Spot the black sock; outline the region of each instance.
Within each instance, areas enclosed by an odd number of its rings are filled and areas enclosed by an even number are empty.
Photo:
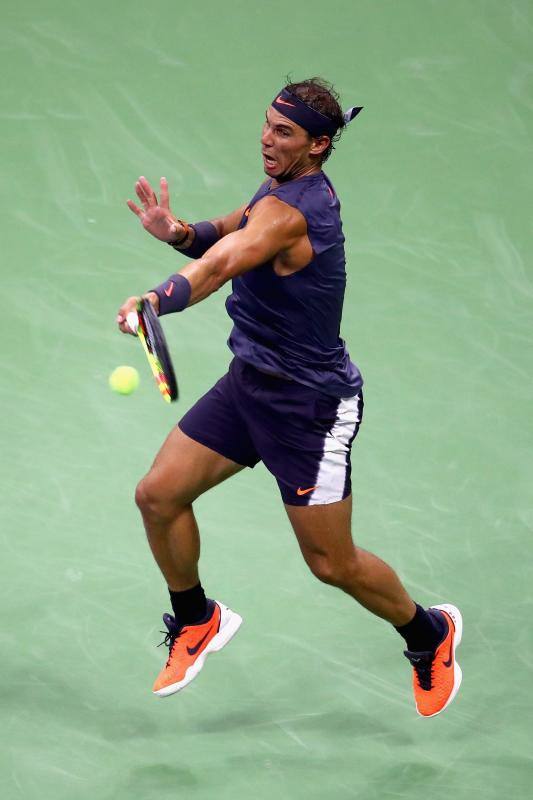
[[[207,603],[204,591],[200,582],[196,586],[184,591],[173,591],[169,589],[169,593],[173,611],[176,621],[179,625],[196,624],[204,619],[207,612]]]
[[[398,632],[406,641],[408,650],[416,652],[429,651],[435,651],[442,640],[446,632],[446,624],[443,620],[441,615],[432,611],[427,611],[416,603],[416,611],[413,619],[405,625],[395,628]]]

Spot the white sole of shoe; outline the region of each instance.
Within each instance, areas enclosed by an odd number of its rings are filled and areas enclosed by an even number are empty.
[[[221,650],[233,637],[238,630],[242,623],[242,618],[236,613],[218,601],[215,601],[219,607],[221,612],[221,617],[219,631],[211,640],[195,661],[187,670],[184,677],[181,681],[175,683],[153,692],[155,694],[161,697],[165,697],[173,694],[183,689],[196,677],[203,667],[206,659],[209,654]]]
[[[436,716],[444,711],[450,704],[456,696],[462,681],[462,671],[456,659],[455,652],[461,642],[463,629],[463,625],[462,616],[458,608],[450,604],[442,604],[429,607],[432,609],[443,611],[447,613],[451,618],[455,627],[453,654],[454,664],[454,682],[452,691],[446,703],[441,710],[431,715],[422,715],[417,711],[420,715],[428,718]]]

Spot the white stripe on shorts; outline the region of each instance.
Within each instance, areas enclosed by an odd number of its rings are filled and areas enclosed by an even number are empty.
[[[326,504],[342,500],[350,456],[351,443],[360,422],[360,394],[354,397],[342,399],[338,407],[336,421],[325,437],[324,450],[315,483],[317,488],[313,491],[309,500],[309,505],[316,504]]]

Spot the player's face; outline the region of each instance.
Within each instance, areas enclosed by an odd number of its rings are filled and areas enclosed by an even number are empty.
[[[317,164],[317,159],[312,157],[315,142],[304,129],[284,116],[271,106],[267,110],[261,140],[264,170],[266,174],[278,180],[297,177],[304,173]]]

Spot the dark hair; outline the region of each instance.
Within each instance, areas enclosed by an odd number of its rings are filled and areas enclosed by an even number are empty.
[[[293,94],[313,109],[332,119],[337,126],[337,131],[331,139],[331,143],[321,156],[321,163],[325,162],[335,148],[334,143],[338,141],[346,124],[344,120],[342,109],[339,103],[339,95],[331,83],[319,77],[315,77],[294,83],[290,82],[290,76],[287,76],[285,89]]]

